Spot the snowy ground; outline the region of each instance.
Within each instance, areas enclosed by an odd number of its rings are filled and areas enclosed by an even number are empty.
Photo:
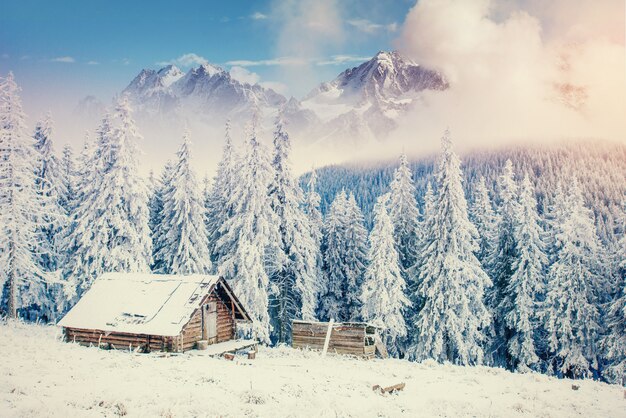
[[[58,328],[14,323],[0,323],[0,417],[60,416],[156,416],[171,417],[194,416],[338,416],[346,417],[395,416],[423,416],[626,417],[626,402],[624,388],[591,381],[559,380],[536,374],[516,375],[503,370],[479,367],[468,368],[430,363],[418,364],[397,360],[363,361],[345,357],[333,356],[322,359],[318,352],[302,352],[289,348],[261,349],[255,361],[239,357],[234,361],[211,358],[196,351],[168,357],[101,350],[60,342]],[[406,389],[398,394],[382,396],[372,391],[373,384],[388,385],[406,382]],[[580,386],[579,390],[572,390],[572,383]]]

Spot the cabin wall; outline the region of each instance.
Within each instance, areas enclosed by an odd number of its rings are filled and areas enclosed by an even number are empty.
[[[232,340],[235,335],[235,321],[231,309],[213,292],[201,305],[205,305],[210,302],[217,302],[217,343]],[[202,307],[195,311],[190,320],[184,327],[182,332],[177,339],[176,344],[176,351],[186,351],[195,348],[196,343],[202,339]]]
[[[128,350],[135,350],[140,346],[142,350],[157,351],[173,351],[173,337],[168,337],[138,334],[118,333],[107,333],[103,331],[72,328],[64,328],[65,340],[69,342],[75,342],[82,345]]]
[[[374,357],[374,346],[366,346],[365,337],[366,333],[364,325],[356,324],[344,324],[338,323],[333,326],[330,337],[328,351],[340,354],[348,354],[366,357]],[[292,329],[292,346],[295,348],[307,348],[319,350],[323,349],[328,328],[328,323],[308,322],[293,322]]]

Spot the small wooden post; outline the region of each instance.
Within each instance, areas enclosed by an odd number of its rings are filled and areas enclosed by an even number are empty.
[[[331,318],[329,322],[329,323],[326,335],[323,349],[322,353],[322,357],[325,357],[329,346],[330,337],[331,335],[334,322],[334,319]]]

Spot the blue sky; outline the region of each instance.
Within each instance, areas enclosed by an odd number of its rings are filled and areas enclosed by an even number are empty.
[[[87,94],[94,94],[105,101],[121,89],[143,68],[158,68],[161,63],[174,62],[185,69],[200,62],[204,59],[228,69],[235,66],[239,75],[249,80],[265,82],[288,94],[303,95],[320,82],[333,78],[345,68],[356,65],[362,58],[371,56],[379,50],[392,48],[402,22],[414,2],[409,0],[227,1],[188,1],[178,4],[172,1],[65,1],[22,0],[3,2],[0,18],[0,75],[12,69],[27,98],[44,89],[52,96],[79,98]],[[302,59],[307,70],[302,71]]]

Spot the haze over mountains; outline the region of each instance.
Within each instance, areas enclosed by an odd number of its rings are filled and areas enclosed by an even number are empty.
[[[397,125],[397,119],[408,110],[424,90],[446,90],[448,83],[443,75],[436,71],[425,68],[395,52],[380,51],[370,60],[356,67],[347,69],[333,80],[320,84],[302,99],[288,98],[267,87],[238,80],[227,71],[213,64],[203,64],[184,73],[174,65],[169,65],[157,70],[144,68],[122,92],[130,97],[140,122],[156,122],[165,120],[190,124],[204,124],[212,128],[221,128],[228,118],[235,124],[246,124],[256,108],[268,123],[281,111],[295,139],[308,143],[319,142],[325,145],[354,140],[371,142],[384,139]],[[99,107],[92,97],[86,97],[80,107],[92,117],[94,109]]]

